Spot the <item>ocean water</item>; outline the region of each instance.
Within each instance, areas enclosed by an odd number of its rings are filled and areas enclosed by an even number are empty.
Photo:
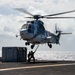
[[[39,60],[64,60],[62,61],[66,60],[68,61],[72,60],[70,61],[75,61],[75,52],[71,51],[37,51],[35,54],[35,58]]]
[[[70,61],[75,61],[75,51],[41,51],[37,50],[35,54],[35,58],[38,60],[64,60],[62,61],[66,60],[68,61],[72,60]],[[2,55],[2,51],[0,49],[0,58]]]

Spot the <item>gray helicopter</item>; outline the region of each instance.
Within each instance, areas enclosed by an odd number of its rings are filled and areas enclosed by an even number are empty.
[[[47,43],[50,48],[52,48],[52,44],[61,44],[59,43],[60,37],[61,35],[68,34],[73,34],[71,33],[63,33],[60,29],[59,31],[56,24],[55,27],[55,33],[57,34],[51,33],[51,32],[46,30],[44,26],[44,22],[39,19],[45,18],[48,19],[66,19],[64,18],[70,19],[74,19],[75,17],[55,17],[55,16],[69,13],[75,12],[75,10],[64,12],[54,14],[41,16],[42,15],[34,15],[22,8],[15,8],[15,10],[17,10],[21,12],[29,14],[31,17],[24,17],[27,18],[35,19],[31,21],[27,21],[26,24],[23,25],[20,30],[20,35],[21,39],[22,39],[26,41],[25,44],[26,46],[32,44],[31,47],[31,49],[33,49],[35,45],[43,44]],[[18,36],[17,34],[16,36]]]

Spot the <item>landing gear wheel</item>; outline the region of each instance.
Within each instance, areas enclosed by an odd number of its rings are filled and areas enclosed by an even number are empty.
[[[48,43],[48,45],[51,49],[52,48],[52,44]]]
[[[52,48],[52,44],[50,44],[49,47]]]
[[[25,45],[30,45],[30,43],[28,42],[26,42]]]
[[[31,49],[33,49],[35,45],[31,45]]]
[[[27,45],[27,42],[24,44]]]
[[[30,45],[29,41],[28,44],[29,45]]]

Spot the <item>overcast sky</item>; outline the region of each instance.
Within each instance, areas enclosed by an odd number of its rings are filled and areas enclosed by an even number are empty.
[[[9,46],[26,46],[24,45],[25,41],[21,40],[19,39],[21,38],[16,38],[15,36],[23,24],[28,20],[30,19],[26,19],[23,17],[28,16],[30,16],[24,13],[22,13],[13,9],[14,8],[23,8],[30,12],[30,13],[35,14],[39,14],[44,15],[49,14],[62,12],[64,11],[75,10],[75,0],[0,0],[0,49],[1,51],[2,47]],[[75,19],[59,19],[55,20],[57,19],[51,20],[52,19],[48,20],[46,19],[42,19],[40,20],[44,21],[44,26],[45,24],[46,29],[54,33],[55,32],[54,27],[57,22],[59,29],[60,29],[64,32],[72,32],[72,34],[71,35],[67,35],[61,36],[60,43],[60,45],[53,45],[53,47],[51,50],[46,44],[44,45],[40,45],[39,50],[47,50],[58,51],[58,50],[62,51],[60,50],[65,51],[75,51]],[[70,14],[60,15],[61,16],[74,16],[75,18],[75,13],[68,13]],[[30,49],[29,46],[28,49]]]

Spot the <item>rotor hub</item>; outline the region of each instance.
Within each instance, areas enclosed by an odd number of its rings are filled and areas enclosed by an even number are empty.
[[[37,20],[41,18],[44,18],[40,15],[34,15],[33,18]]]

